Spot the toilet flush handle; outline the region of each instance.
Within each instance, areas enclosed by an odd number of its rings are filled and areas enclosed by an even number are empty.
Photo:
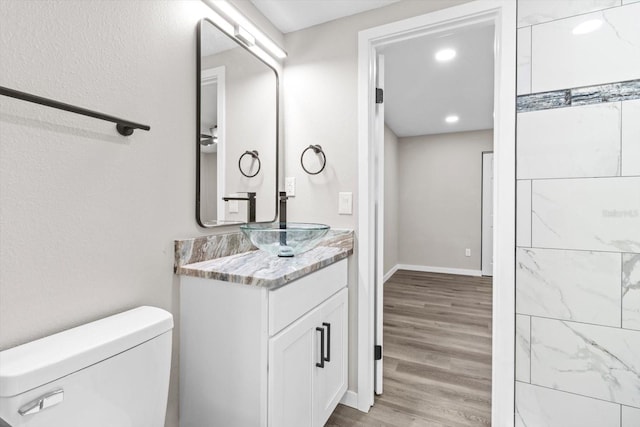
[[[21,407],[18,411],[20,415],[24,416],[33,414],[41,411],[42,410],[60,403],[64,400],[64,393],[63,389],[57,389],[40,397],[33,401]]]

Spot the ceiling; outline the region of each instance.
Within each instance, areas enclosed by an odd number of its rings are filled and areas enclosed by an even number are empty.
[[[494,53],[493,48],[494,26],[465,27],[454,32],[438,33],[404,41],[384,47],[379,51],[385,55],[385,123],[400,137],[488,129],[493,128],[493,69]],[[386,6],[400,0],[250,0],[283,33],[295,31],[343,17]],[[436,62],[433,55],[442,48],[456,49],[456,57],[448,62]],[[449,115],[459,115],[459,122],[451,124],[443,120]]]
[[[340,18],[385,6],[400,0],[250,0],[282,33],[288,33]]]
[[[380,52],[384,55],[384,88],[385,122],[398,137],[467,131],[493,128],[493,48],[494,26],[483,26],[463,29],[438,35],[434,34],[401,42],[382,48]],[[445,48],[455,49],[456,57],[447,62],[439,62],[434,59],[435,52]],[[445,117],[449,115],[459,116],[459,121],[453,124],[445,123]]]

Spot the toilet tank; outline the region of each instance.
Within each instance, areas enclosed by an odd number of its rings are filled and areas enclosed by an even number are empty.
[[[13,427],[163,427],[168,393],[171,358],[171,334],[173,319],[171,314],[159,308],[140,307],[0,352],[0,418]]]

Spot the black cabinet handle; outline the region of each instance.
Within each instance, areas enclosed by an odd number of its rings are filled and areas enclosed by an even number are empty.
[[[325,350],[324,352],[325,344],[324,346],[325,338],[325,332],[324,328],[318,327],[316,327],[316,331],[318,331],[321,333],[320,340],[321,343],[320,348],[320,362],[316,362],[316,367],[323,368],[324,368],[324,361],[325,363],[324,354]]]
[[[331,328],[331,324],[329,323],[323,322],[322,326],[326,327],[327,331],[327,355],[324,359],[324,361],[330,362],[331,342],[331,331],[330,333]]]

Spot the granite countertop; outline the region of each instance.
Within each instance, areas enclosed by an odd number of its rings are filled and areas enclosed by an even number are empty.
[[[291,258],[281,258],[256,249],[241,232],[215,236],[207,236],[195,239],[179,240],[175,241],[176,256],[174,270],[176,274],[211,279],[275,289],[347,257],[353,253],[354,235],[353,230],[335,230],[331,229],[315,248]]]

